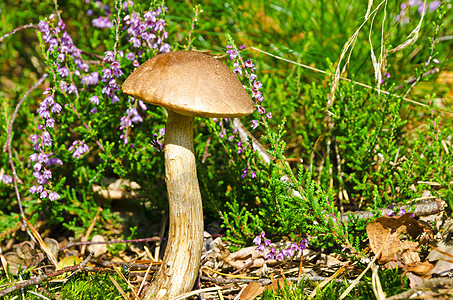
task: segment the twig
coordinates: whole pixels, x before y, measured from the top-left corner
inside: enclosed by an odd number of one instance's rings
[[[15,34],[16,33],[21,30],[25,29],[32,28],[39,30],[39,27],[37,25],[31,24],[26,24],[28,25],[23,25],[14,29],[11,31],[7,33],[1,37],[0,38],[0,44],[5,39],[11,35]]]
[[[262,286],[271,284],[273,280],[267,278],[259,279],[252,279],[234,278],[230,278],[216,277],[214,278],[206,276],[201,276],[201,280],[204,281],[212,282],[216,284],[240,283],[258,282]],[[328,277],[321,276],[317,275],[308,274],[304,274],[301,278],[305,280],[316,281],[325,281]],[[352,280],[346,279],[334,279],[338,283],[342,283],[345,281],[352,284]],[[296,282],[298,281],[298,277],[286,277],[286,281]]]
[[[61,251],[71,247],[82,245],[101,244],[106,244],[125,243],[130,243],[145,242],[158,241],[162,239],[158,237],[152,237],[150,238],[145,238],[128,240],[108,241],[101,242],[103,241],[95,242],[90,241],[82,242],[78,242],[70,243],[64,247],[59,250]]]
[[[415,210],[412,212],[416,216],[425,216],[435,214],[440,212],[444,210],[444,201],[430,201],[432,202],[408,205],[396,206],[393,208],[385,208],[377,210],[382,213],[380,215],[386,215],[397,210],[403,209],[407,211],[411,209],[411,208],[415,206]],[[348,212],[340,214],[340,222],[345,224],[352,221],[348,218],[351,213],[355,218],[367,220],[374,216],[373,212],[367,211],[358,211],[354,212]]]
[[[270,162],[274,160],[274,157],[267,153],[267,149],[248,131],[242,123],[239,118],[234,118],[233,121],[235,128],[237,128],[240,140],[243,144],[247,144],[250,137],[253,149],[256,150],[266,164],[270,164]],[[297,191],[291,188],[291,196],[302,198],[305,198]],[[288,175],[286,174],[279,179],[284,182],[289,182],[291,181]]]
[[[100,214],[102,210],[101,206],[100,208],[99,206],[97,212],[90,225],[85,235],[82,239],[82,241],[88,241],[88,239],[93,229]],[[84,255],[87,245],[85,244],[83,244],[80,251],[81,255]]]
[[[189,297],[197,294],[206,292],[217,291],[222,289],[222,287],[215,286],[217,287],[211,287],[197,290],[189,292],[172,299],[173,300],[180,300],[185,299]]]
[[[417,79],[416,77],[413,77],[406,80],[405,84],[398,85],[399,86],[394,87],[394,90],[397,90],[402,88],[406,86],[404,85],[407,84],[411,84],[418,80]],[[436,73],[440,71],[439,68],[435,67],[430,69],[421,75],[422,78]]]
[[[101,266],[104,267],[109,268],[113,265],[123,266],[131,264],[131,269],[138,270],[144,270],[150,268],[150,270],[158,270],[159,268],[158,264],[160,264],[161,263],[151,262],[156,265],[151,265],[151,269],[149,264],[140,263],[136,263],[136,261],[135,260],[133,264],[130,263],[132,262],[115,262],[99,260],[92,260],[91,262]]]
[[[22,227],[26,229],[26,224],[24,220],[25,216],[21,202],[19,191],[17,185],[17,176],[13,160],[11,146],[12,130],[14,121],[22,104],[29,94],[40,85],[43,83],[48,76],[47,72],[46,74],[42,75],[40,79],[30,88],[18,102],[9,122],[7,130],[7,138],[5,146],[7,150],[13,177],[14,186],[20,212],[22,221]]]
[[[419,285],[409,290],[391,297],[387,298],[387,300],[408,299],[410,299],[412,295],[413,295],[422,290],[431,289],[438,289],[442,287],[443,286],[453,288],[453,279],[451,278],[432,278],[423,282]]]

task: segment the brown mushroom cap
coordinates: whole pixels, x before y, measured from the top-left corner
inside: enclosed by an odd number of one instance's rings
[[[195,52],[185,51],[178,51],[157,55],[140,66],[126,79],[122,86],[122,91],[145,102],[163,107],[183,115],[206,117],[239,117],[251,114],[255,109],[254,104],[236,75],[223,63],[207,55]]]

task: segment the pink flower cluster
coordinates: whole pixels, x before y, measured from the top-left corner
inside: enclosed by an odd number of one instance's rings
[[[292,243],[288,246],[284,247],[280,249],[276,249],[271,243],[271,241],[265,238],[265,233],[263,232],[254,238],[253,243],[259,247],[255,249],[262,253],[266,252],[265,257],[266,260],[271,260],[275,259],[282,262],[285,258],[290,258],[298,251],[302,251],[306,249],[308,245],[308,241],[306,239],[302,239],[299,245],[295,243]]]

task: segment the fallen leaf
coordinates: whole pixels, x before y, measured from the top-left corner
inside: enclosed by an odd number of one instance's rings
[[[263,287],[257,282],[250,282],[243,290],[241,294],[240,295],[240,299],[243,300],[252,300],[259,296],[263,293],[266,288],[267,287]]]
[[[386,216],[380,217],[367,225],[366,229],[372,251],[377,255],[380,249],[383,248],[378,258],[383,263],[388,262],[397,258],[397,254],[403,254],[405,251],[418,252],[419,250],[420,243],[412,241],[413,240],[423,233],[425,233],[432,238],[432,229],[423,223],[418,221],[411,217],[412,213],[407,213],[398,217],[388,217]]]
[[[68,256],[70,257],[66,257],[60,260],[57,265],[56,268],[57,271],[62,269],[66,267],[74,266],[82,262],[82,259],[76,256]]]
[[[263,253],[256,250],[256,246],[247,247],[239,250],[233,253],[232,253],[227,249],[221,245],[220,250],[221,257],[224,261],[233,267],[237,269],[241,269],[246,267],[255,268],[262,267],[265,262],[264,257]],[[273,262],[268,260],[266,263],[268,264]]]
[[[411,272],[419,276],[424,276],[428,274],[429,272],[433,267],[433,265],[428,261],[424,261],[426,262],[421,262],[417,263],[407,266],[407,271]]]

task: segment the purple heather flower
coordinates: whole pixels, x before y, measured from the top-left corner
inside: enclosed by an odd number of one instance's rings
[[[44,170],[43,173],[44,178],[49,179],[53,178],[52,177],[52,172],[49,170]]]
[[[92,24],[94,27],[101,28],[110,28],[114,25],[112,23],[107,16],[103,17],[101,16],[97,18],[92,20]]]
[[[260,245],[261,243],[261,236],[259,235],[255,237],[253,241],[254,244],[256,245]]]
[[[264,239],[264,245],[266,246],[270,246],[271,245],[271,241],[267,239]]]
[[[51,112],[54,113],[58,113],[60,112],[62,108],[60,104],[59,103],[55,103],[51,108]]]
[[[90,102],[96,105],[99,105],[99,100],[98,96],[95,95],[93,96],[89,99]]]
[[[265,113],[265,108],[261,106],[259,106],[258,109],[258,111],[261,115]]]
[[[266,114],[267,119],[271,119],[272,117],[272,113],[270,112]]]
[[[265,251],[266,248],[265,248],[264,244],[259,244],[257,248],[255,249],[260,252],[261,252],[261,253]]]
[[[239,65],[238,67],[234,68],[233,72],[239,76],[242,76],[242,69]]]
[[[126,54],[126,59],[130,60],[134,60],[135,58],[135,54],[132,52],[130,52]]]
[[[69,75],[69,72],[67,68],[65,67],[61,67],[57,69],[57,72],[61,75],[59,76],[66,77]]]
[[[433,59],[433,63],[438,64],[439,64],[439,60],[435,58]]]
[[[58,200],[60,197],[60,195],[58,193],[54,192],[50,191],[52,192],[49,192],[49,200],[54,201],[54,200]]]
[[[53,128],[55,124],[55,120],[52,118],[48,118],[46,121],[46,122],[45,126],[48,127],[49,127]]]
[[[107,51],[103,54],[105,55],[103,61],[106,62],[112,62],[114,59],[114,53],[111,51]]]
[[[270,252],[268,252],[265,256],[265,260],[273,260],[275,256],[274,257],[274,253]]]
[[[38,185],[36,189],[37,194],[38,193],[41,193],[43,190],[43,186],[42,185]]]
[[[29,193],[33,194],[37,192],[37,187],[36,186],[32,186],[31,188],[30,186]]]
[[[108,81],[111,77],[112,79],[112,70],[108,68],[104,69],[103,70],[103,75],[101,81],[104,82]]]
[[[302,239],[300,244],[299,245],[299,250],[302,251],[306,249],[309,244],[307,239]]]
[[[166,53],[170,52],[171,48],[171,46],[167,43],[163,43],[159,49],[160,52],[162,53]]]
[[[249,167],[245,168],[242,175],[241,174],[241,178],[245,178],[247,176],[248,168]]]
[[[48,192],[45,190],[41,192],[40,197],[41,198],[46,198],[48,196]]]
[[[284,257],[283,253],[281,252],[283,251],[277,251],[276,256],[275,254],[275,259],[277,259],[279,261],[283,261]]]
[[[47,161],[46,165],[48,166],[53,165],[63,165],[63,164],[62,160],[54,157],[52,158],[51,158]]]
[[[70,84],[72,85],[69,85],[68,90],[68,94],[78,93],[77,92],[77,88],[74,84]]]
[[[261,82],[262,81],[254,81],[253,85],[255,89],[261,89],[263,86]]]
[[[238,56],[238,52],[234,49],[230,49],[232,50],[227,50],[226,53],[230,55],[229,60],[230,61],[237,58]]]
[[[255,65],[250,61],[252,60],[249,59],[244,62],[244,63],[246,67],[251,68]]]
[[[39,162],[38,162],[34,164],[33,168],[36,172],[37,171],[41,170],[42,166],[43,165]]]
[[[13,182],[13,178],[11,176],[4,174],[2,177],[2,182],[5,184],[11,184]]]
[[[34,154],[30,155],[30,160],[32,161],[36,161],[38,158],[38,154],[36,153],[32,153]]]
[[[256,129],[259,125],[259,121],[257,120],[253,120],[251,121],[252,125],[252,127],[251,125],[252,129]]]
[[[50,146],[52,144],[52,140],[50,134],[46,131],[45,130],[42,134],[42,138],[45,146]]]
[[[35,135],[32,135],[30,136],[31,140],[33,143],[37,143],[38,142],[40,137],[39,136],[34,134]]]
[[[46,163],[48,160],[48,155],[46,154],[41,152],[41,154],[40,152],[37,156],[38,161],[42,163]]]

